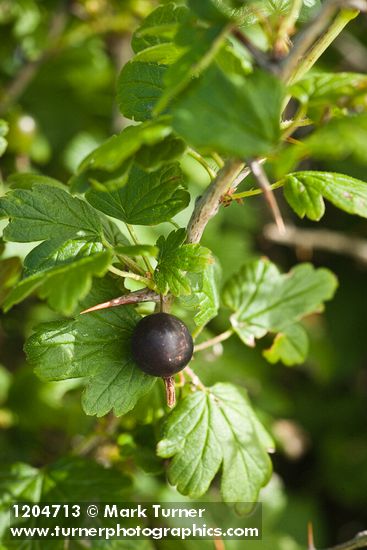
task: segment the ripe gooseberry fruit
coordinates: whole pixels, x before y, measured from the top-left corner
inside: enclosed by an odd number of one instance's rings
[[[180,371],[188,364],[192,357],[193,353],[193,341],[190,332],[184,323],[176,317],[170,314],[161,312],[149,315],[141,319],[135,327],[132,337],[132,352],[133,358],[140,369],[147,374],[158,377],[168,378]]]

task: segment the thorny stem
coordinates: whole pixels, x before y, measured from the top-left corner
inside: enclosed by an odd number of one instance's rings
[[[166,398],[168,407],[173,408],[176,402],[175,385],[173,377],[165,377],[163,379],[165,386],[166,394]]]
[[[289,80],[289,84],[292,84],[300,80],[313,66],[316,62],[341,32],[348,23],[358,15],[358,10],[343,9],[337,16],[327,30],[313,46],[291,74]]]
[[[145,302],[160,302],[161,296],[153,291],[148,289],[141,290],[135,291],[103,303],[98,304],[80,312],[80,314],[83,314],[95,311],[118,306],[136,303]]]
[[[277,226],[280,233],[283,234],[285,233],[285,228],[284,223],[279,207],[273,194],[272,189],[266,174],[262,166],[256,159],[248,160],[248,164],[251,169],[253,174],[259,185],[263,191],[265,199],[267,202],[272,212]]]
[[[312,22],[300,36],[298,42],[284,62],[281,73],[283,80],[290,82],[294,82],[299,79],[308,71],[350,20],[354,18],[358,13],[355,4],[357,1],[359,7],[363,4],[367,4],[364,0],[351,1],[347,4],[355,9],[344,9],[340,12],[321,38],[315,44],[314,42],[320,34],[326,27],[341,5],[340,0],[329,0],[323,7],[317,18]],[[266,200],[272,212],[280,233],[284,234],[284,223],[277,203],[271,189],[279,187],[270,185],[265,172],[261,167],[259,161],[255,159],[248,163],[264,194]],[[301,106],[294,120],[285,131],[283,137],[285,140],[297,128],[305,113],[303,105]],[[252,192],[246,192],[230,196],[234,200],[250,196],[254,196]],[[289,100],[288,97],[285,103],[285,107]],[[310,52],[306,53],[309,48]]]
[[[187,232],[187,243],[198,243],[200,240],[207,224],[216,214],[218,211],[221,199],[228,191],[234,179],[242,169],[244,165],[243,162],[237,159],[231,159],[226,161],[225,165],[218,173],[216,177],[207,188],[204,193],[197,201],[192,215],[189,222]]]
[[[194,352],[199,352],[214,346],[226,340],[232,336],[233,334],[233,329],[228,329],[228,330],[206,341],[199,344],[194,347]]]
[[[302,77],[305,73],[317,60],[341,31],[349,21],[358,15],[358,9],[343,9],[332,24],[327,28],[330,22],[340,7],[353,4],[350,2],[343,3],[339,0],[327,0],[317,15],[304,30],[298,36],[295,42],[295,45],[288,56],[284,61],[281,70],[281,76],[285,82],[292,83]],[[326,29],[327,29],[324,35],[315,43],[315,42]],[[311,51],[307,53],[310,47]]]

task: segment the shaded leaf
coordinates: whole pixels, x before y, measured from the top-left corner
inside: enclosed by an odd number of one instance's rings
[[[179,6],[173,3],[159,6],[146,17],[140,26],[134,33],[132,39],[132,47],[135,53],[137,53],[149,47],[168,42],[172,42],[177,31],[179,24],[185,21],[189,12],[185,6]]]
[[[225,43],[226,38],[230,31],[230,27],[224,27],[221,25],[212,26],[204,28],[192,21],[190,25],[186,23],[177,37],[177,41],[184,49],[182,54],[168,67],[164,77],[164,83],[166,87],[161,96],[154,109],[154,113],[160,113],[165,110],[175,97],[182,93],[192,82],[193,78],[196,78],[210,65]]]
[[[263,352],[263,354],[270,363],[276,363],[281,360],[285,365],[290,366],[303,363],[307,357],[309,345],[308,336],[301,324],[294,324],[289,326],[282,332],[276,336],[271,347]]]
[[[195,12],[198,17],[211,22],[226,24],[230,18],[233,13],[233,3],[228,0],[202,0],[201,2],[197,2],[194,0],[189,0],[188,3],[189,7]]]
[[[291,87],[291,93],[303,103],[307,103],[311,106],[323,106],[330,107],[330,104],[334,104],[343,99],[350,99],[367,92],[367,76],[363,74],[347,72],[341,73],[312,73],[307,75],[300,81]]]
[[[314,131],[311,135],[296,145],[284,149],[277,160],[277,172],[280,178],[286,173],[292,171],[299,161],[303,159],[311,156],[317,159],[323,159],[330,160],[350,158],[361,164],[366,164],[367,154],[367,114],[360,114],[341,118],[334,118],[328,123]]]
[[[23,463],[16,463],[7,470],[3,470],[0,476],[0,482],[1,494],[7,496],[16,501],[27,501],[35,503],[55,501],[66,502],[70,500],[74,501],[106,501],[110,498],[122,498],[124,489],[130,484],[129,479],[118,470],[113,468],[107,469],[90,460],[76,457],[74,458],[65,458],[53,464],[39,469]]]
[[[86,157],[81,164],[76,175],[72,180],[73,188],[86,190],[91,183],[113,189],[125,185],[134,157],[143,146],[152,146],[162,141],[170,135],[172,131],[167,121],[163,119],[160,119],[125,128],[121,133],[110,138]]]
[[[51,177],[31,172],[19,172],[11,174],[7,179],[7,182],[11,189],[27,189],[31,190],[33,186],[40,185],[47,185],[52,187],[56,187],[64,191],[68,191],[64,184],[55,179]]]
[[[0,260],[0,304],[2,304],[4,300],[11,290],[19,278],[21,274],[22,267],[20,258],[16,257],[11,257]]]
[[[116,191],[89,191],[86,196],[87,200],[96,208],[113,217],[130,224],[147,225],[154,225],[169,220],[188,205],[190,197],[187,191],[182,188],[184,182],[182,172],[178,164],[168,164],[157,171],[148,173],[136,166],[132,169],[126,186]]]
[[[24,277],[12,290],[7,297],[3,307],[5,311],[9,310],[13,305],[19,303],[36,290],[41,298],[47,299],[51,307],[67,315],[73,312],[79,300],[85,297],[91,288],[93,276],[101,276],[105,274],[112,260],[112,255],[110,251],[105,249],[100,242],[90,241],[83,239],[72,239],[65,242],[64,239],[54,239],[40,244],[29,253],[24,262]]]
[[[136,155],[135,160],[143,169],[153,171],[159,168],[166,163],[181,159],[186,149],[186,145],[183,140],[171,134],[171,135],[155,145],[149,146],[143,146]]]
[[[148,120],[151,116],[154,107],[161,96],[165,87],[164,82],[164,76],[167,71],[168,64],[173,62],[179,54],[173,44],[164,44],[164,48],[162,45],[154,46],[136,55],[132,60],[125,64],[119,76],[117,91],[117,98],[121,112],[124,116],[133,120],[144,121]]]
[[[16,463],[7,468],[3,467],[0,476],[0,534],[6,546],[2,547],[7,550],[63,550],[64,540],[31,539],[21,540],[11,537],[8,529],[9,523],[9,507],[14,504],[27,502],[35,504],[64,503],[92,502],[96,503],[107,502],[111,499],[115,501],[120,501],[126,497],[126,491],[131,484],[130,479],[115,467],[105,468],[94,461],[82,458],[75,457],[63,459],[38,469],[24,463]],[[27,527],[44,527],[44,517],[40,516],[27,519],[15,520],[12,525],[21,525]],[[56,518],[47,518],[47,525],[52,531],[55,526],[70,527],[70,517],[61,517],[59,513]],[[73,518],[74,527],[78,519]]]
[[[218,67],[212,66],[177,99],[172,107],[173,126],[177,133],[185,139],[192,145],[204,151],[215,151],[228,155],[241,157],[266,154],[278,142],[280,135],[279,123],[283,94],[283,86],[274,76],[258,71],[247,77],[243,76],[225,75]]]

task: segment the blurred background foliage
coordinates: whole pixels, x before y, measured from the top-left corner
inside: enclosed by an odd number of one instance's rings
[[[263,548],[289,550],[305,547],[307,521],[313,521],[317,546],[322,547],[350,538],[367,526],[367,264],[341,255],[313,250],[306,245],[286,248],[268,240],[262,230],[270,217],[260,198],[251,198],[246,203],[223,208],[206,230],[203,243],[211,248],[220,260],[226,278],[251,256],[266,255],[286,270],[300,260],[309,260],[318,266],[328,266],[338,276],[340,285],[335,299],[327,305],[325,315],[308,317],[306,325],[311,341],[311,354],[302,367],[289,368],[280,364],[270,365],[263,359],[261,352],[269,342],[260,342],[255,350],[246,348],[234,337],[226,343],[199,355],[194,366],[205,383],[229,380],[247,388],[257,412],[276,438],[278,452],[273,456],[275,476],[262,495],[265,506],[265,524],[271,543],[263,542]],[[157,3],[149,0],[0,0],[0,116],[9,124],[8,147],[1,161],[1,192],[6,192],[6,178],[15,171],[36,171],[66,182],[82,158],[102,141],[125,125],[114,100],[116,79],[119,69],[129,58],[131,32]],[[30,298],[0,318],[0,468],[19,460],[40,467],[57,460],[81,445],[88,453],[88,441],[105,429],[103,421],[96,427],[96,419],[84,416],[80,403],[80,382],[41,383],[24,361],[23,344],[35,324],[55,318],[55,314],[36,298]],[[114,464],[123,471],[133,475],[134,494],[150,500],[173,500],[181,498],[166,486],[162,463],[153,455],[156,436],[152,418],[163,416],[161,392],[157,391],[121,420],[117,445],[103,438],[95,453],[96,460],[105,465]],[[323,56],[320,66],[327,71],[367,71],[367,18],[361,15]],[[329,205],[320,226],[367,239],[367,220],[345,214]],[[207,174],[192,158],[186,157],[184,167],[189,187],[196,197],[207,184]],[[348,159],[348,163],[312,163],[307,167],[342,172],[366,180],[365,169]],[[9,243],[5,247],[2,258],[23,257],[29,249],[26,245]],[[208,326],[208,335],[226,330],[227,313],[222,313]],[[283,203],[282,208],[288,223],[312,228],[312,222],[297,220]],[[140,235],[145,242],[154,242],[158,234],[158,228],[141,228]],[[191,211],[191,206],[178,216],[178,223],[185,225]],[[192,549],[194,542],[177,543],[177,547]],[[6,265],[16,273],[18,259]],[[160,548],[169,548],[169,543],[155,543]],[[260,548],[262,543],[249,543],[248,547]],[[2,288],[0,298],[7,292]]]

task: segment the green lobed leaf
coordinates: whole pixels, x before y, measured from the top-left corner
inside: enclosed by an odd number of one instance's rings
[[[289,13],[293,5],[292,0],[250,0],[250,2],[246,2],[255,7],[258,16],[283,16]],[[321,0],[303,0],[299,18],[300,22],[307,20],[311,17],[316,15],[321,6]]]
[[[173,132],[166,118],[158,120],[150,121],[134,126],[130,126],[124,129],[120,134],[113,136],[87,156],[80,165],[77,175],[72,179],[71,183],[74,190],[87,190],[91,183],[103,189],[108,188],[115,189],[125,185],[135,156],[144,146],[153,146],[163,141]]]
[[[366,142],[367,128],[367,113],[338,119],[334,119],[328,124],[320,128],[304,141],[305,150],[318,159],[332,159],[345,158],[350,156],[358,162],[366,163],[367,141]]]
[[[123,67],[119,76],[117,88],[117,98],[121,112],[124,116],[133,120],[145,121],[151,118],[152,112],[156,104],[160,98],[165,88],[164,79],[165,74],[169,65],[175,62],[180,53],[176,46],[172,43],[163,43],[144,50],[138,54]]]
[[[292,177],[287,176],[283,191],[285,197],[288,203],[298,216],[302,218],[306,215],[309,219],[317,221],[317,220],[321,219],[325,212],[325,204],[321,193],[316,189],[306,186],[296,177],[290,178]]]
[[[285,365],[290,366],[303,363],[307,357],[309,345],[308,336],[301,324],[294,324],[285,328],[283,332],[277,334],[271,347],[263,352],[264,357],[271,363],[283,362]]]
[[[112,254],[110,250],[106,250],[101,243],[80,238],[67,240],[54,238],[39,245],[30,252],[24,261],[24,272],[23,279],[15,285],[5,300],[3,308],[6,312],[14,305],[20,302],[36,290],[41,298],[47,299],[52,308],[69,316],[75,309],[79,300],[85,297],[91,288],[93,276],[104,276],[112,260]]]
[[[186,237],[186,232],[183,228],[170,233],[167,238],[160,236],[156,244],[159,249],[156,268],[154,272],[154,280],[158,289],[162,294],[166,294],[170,291],[174,296],[189,295],[192,291],[190,281],[185,272],[201,273],[212,260],[210,250],[198,244],[184,244]]]
[[[253,71],[251,59],[251,56],[244,51],[236,49],[230,42],[226,42],[222,47],[215,57],[215,61],[219,68],[228,75],[238,75],[242,77],[249,74]]]
[[[61,550],[64,546],[64,541],[30,539],[21,541],[11,537],[9,530],[9,507],[15,503],[46,504],[50,503],[91,502],[97,503],[123,500],[126,496],[126,492],[131,484],[130,478],[114,467],[106,468],[92,460],[76,457],[68,457],[40,468],[36,468],[27,464],[18,462],[8,467],[3,467],[0,474],[0,535],[5,546],[1,548],[8,550]],[[42,516],[37,518],[33,517],[28,520],[15,520],[12,525],[24,525],[28,527],[42,527]],[[56,525],[64,527],[70,527],[70,518],[63,518],[59,516],[53,519],[51,515],[47,522],[51,530]],[[98,518],[94,524],[98,527]],[[74,519],[73,526],[78,520]]]
[[[2,496],[9,495],[11,500],[20,501],[27,501],[35,503],[55,501],[67,502],[71,500],[76,502],[91,500],[106,501],[110,498],[121,499],[124,495],[123,491],[130,483],[129,479],[118,470],[114,468],[105,468],[91,460],[75,457],[62,459],[52,464],[39,469],[24,463],[16,463],[8,469],[4,469],[0,475],[0,487]]]
[[[243,266],[239,273],[232,277],[226,284],[223,290],[223,303],[234,312],[231,316],[232,327],[244,343],[250,346],[255,346],[255,339],[263,337],[267,332],[283,332],[288,326],[292,325],[308,314],[319,311],[323,307],[323,302],[332,298],[337,286],[337,281],[334,275],[327,269],[315,269],[310,263],[299,264],[287,274],[281,274],[276,266],[267,259],[262,259],[249,262]]]
[[[127,158],[134,154],[144,145],[153,145],[168,136],[171,132],[170,128],[165,121],[156,121],[134,126],[129,126],[123,130],[120,134],[113,136],[84,159],[80,166],[80,170],[91,169],[100,169],[112,171],[119,167]]]
[[[188,0],[188,4],[195,14],[202,19],[212,22],[226,24],[230,18],[233,13],[233,3],[228,0],[201,0],[201,2],[197,2],[194,0]]]
[[[87,386],[83,396],[83,406],[86,413],[102,416],[113,410],[117,417],[124,414],[133,408],[139,398],[150,390],[157,379],[143,373],[134,363],[131,356],[131,333],[140,318],[130,306],[123,307],[80,315],[73,320],[50,323],[39,326],[27,342],[25,348],[30,364],[34,366],[37,374],[44,380],[60,380],[85,377]],[[110,278],[95,280],[92,290],[82,305],[86,308],[121,295],[121,291]]]
[[[220,52],[224,45],[227,37],[230,32],[230,26],[217,25],[204,28],[198,25],[194,20],[191,24],[185,23],[176,39],[179,44],[183,49],[183,53],[168,67],[164,77],[165,90],[154,108],[154,113],[159,113],[165,110],[175,97],[182,93],[192,82],[193,79],[198,77],[212,62]]]
[[[108,218],[103,216],[101,220],[103,228],[104,236],[105,238],[112,247],[121,246],[125,246],[130,244],[128,239],[124,236],[120,230],[114,222]]]
[[[64,191],[68,191],[68,189],[65,185],[54,178],[36,173],[30,172],[18,172],[10,175],[7,179],[7,183],[11,189],[27,189],[31,190],[33,186],[40,185],[47,185],[52,187],[56,187]]]
[[[288,203],[301,219],[305,216],[312,220],[318,220],[324,215],[324,208],[323,197],[328,200],[337,207],[346,212],[367,218],[367,183],[343,174],[315,171],[305,171],[288,174],[284,179],[284,195]]]
[[[183,296],[181,299],[185,307],[195,310],[194,320],[197,326],[202,326],[206,324],[217,315],[220,304],[219,289],[221,274],[220,264],[216,261],[210,264],[200,273],[193,273],[189,275],[190,284],[192,292],[191,296]]]
[[[165,164],[180,159],[186,150],[186,145],[184,141],[172,134],[155,145],[149,146],[142,146],[135,156],[135,162],[147,171],[153,171],[158,169]]]
[[[188,10],[185,6],[181,6],[171,3],[159,6],[146,17],[140,26],[134,33],[132,39],[132,47],[135,54],[152,46],[168,42],[172,42],[177,31],[179,24],[185,21],[188,16]]]
[[[147,225],[155,225],[169,220],[176,214],[188,206],[190,197],[187,191],[183,189],[183,175],[180,166],[176,163],[165,165],[157,171],[148,173],[135,165],[131,171],[126,186],[118,190],[107,192],[90,191],[85,195],[89,203],[106,214],[130,224]]]
[[[161,65],[157,63],[140,63],[136,58],[124,65],[118,80],[117,99],[121,113],[127,118],[137,121],[145,121],[151,118],[152,112],[155,105],[161,96],[164,89],[163,77],[167,69],[166,65]]]
[[[280,127],[279,122],[284,92],[282,83],[272,75],[259,71],[247,76],[231,75],[226,75],[216,66],[211,66],[176,100],[172,107],[173,125],[174,130],[192,145],[204,151],[213,151],[242,158],[250,156],[267,154],[278,141],[280,136]]]
[[[75,236],[84,237],[93,237],[100,236],[102,232],[102,224],[97,212],[86,202],[72,196],[66,191],[55,186],[39,184],[30,189],[17,189],[9,191],[5,196],[0,198],[0,218],[9,217],[9,223],[3,233],[5,240],[20,242],[30,242],[62,237],[66,239]]]
[[[159,456],[172,459],[168,469],[168,480],[183,494],[195,498],[202,496],[208,489],[222,464],[221,494],[226,502],[256,502],[260,488],[268,482],[271,474],[271,463],[267,453],[268,448],[273,446],[270,438],[255,416],[246,397],[236,388],[229,384],[219,383],[205,391],[198,391],[185,397],[169,416],[165,427],[163,439],[159,442],[157,451]]]
[[[339,100],[343,100],[343,105],[346,99],[350,99],[367,92],[367,76],[364,74],[346,72],[340,73],[312,73],[307,75],[301,80],[291,87],[291,93],[303,103],[307,103],[311,106],[324,106],[328,107],[332,104],[336,104]]]
[[[328,123],[314,131],[309,137],[305,138],[303,142],[284,149],[280,155],[277,164],[277,172],[280,178],[284,173],[291,172],[300,160],[311,156],[317,159],[324,159],[329,160],[350,158],[361,164],[366,164],[367,154],[367,114],[360,114],[339,118],[334,118]]]

